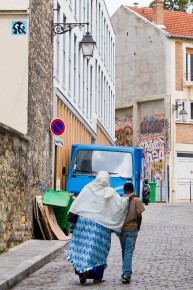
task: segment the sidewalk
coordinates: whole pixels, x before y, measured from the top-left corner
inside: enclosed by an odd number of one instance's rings
[[[24,243],[9,250],[9,252],[0,255],[0,290],[4,290],[9,289],[32,273],[39,269],[58,255],[67,247],[69,241],[49,240],[31,240]]]

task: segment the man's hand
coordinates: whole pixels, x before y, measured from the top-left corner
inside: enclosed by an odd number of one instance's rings
[[[133,193],[131,193],[127,196],[131,199],[134,197],[137,197],[137,195]]]

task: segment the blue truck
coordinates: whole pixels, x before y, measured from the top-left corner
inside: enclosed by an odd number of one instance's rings
[[[143,150],[139,148],[135,147],[109,146],[88,144],[76,144],[72,145],[71,160],[69,168],[66,189],[69,193],[70,192],[76,196],[81,191],[83,187],[94,179],[98,171],[107,171],[110,175],[110,184],[117,192],[121,197],[124,193],[123,190],[123,186],[125,182],[132,182],[134,186],[136,195],[140,197],[143,174],[142,175],[143,161]]]

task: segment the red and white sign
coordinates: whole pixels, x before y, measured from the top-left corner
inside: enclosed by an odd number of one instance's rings
[[[54,136],[60,136],[64,133],[65,129],[65,125],[62,119],[56,118],[57,119],[53,119],[50,124],[50,128],[51,132]]]

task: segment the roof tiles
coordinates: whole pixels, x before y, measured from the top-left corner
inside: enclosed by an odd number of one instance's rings
[[[161,29],[165,30],[168,33],[172,35],[178,36],[193,37],[193,13],[178,12],[174,11],[164,10],[164,21],[163,25],[166,27]],[[151,8],[141,8],[125,6],[125,7],[130,9],[142,16],[151,22],[152,22],[153,9]]]

